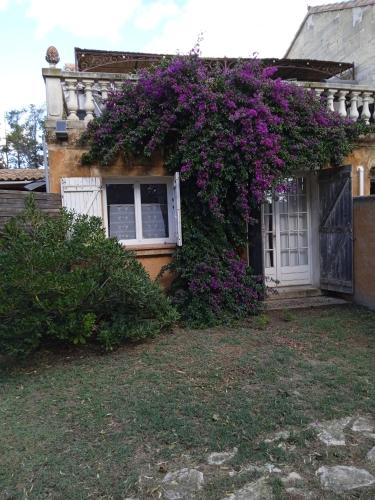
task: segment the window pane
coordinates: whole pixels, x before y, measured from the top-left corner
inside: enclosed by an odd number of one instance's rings
[[[288,248],[294,249],[298,248],[298,246],[297,233],[291,233],[289,237],[290,247]]]
[[[308,235],[307,231],[303,232],[300,232],[299,235],[299,248],[306,247],[308,246]]]
[[[273,234],[271,233],[266,233],[265,236],[265,248],[268,249],[273,249]]]
[[[266,202],[265,204],[264,202],[264,214],[272,214],[272,203],[270,203]]]
[[[110,237],[115,237],[120,240],[136,239],[135,213],[134,198],[134,186],[130,184],[109,184],[107,188],[108,217],[109,223],[109,233]]]
[[[288,234],[283,234],[283,233],[280,235],[281,249],[288,249],[289,247],[289,238]]]
[[[281,254],[281,265],[282,267],[289,266],[289,252],[287,251],[282,251]]]
[[[280,227],[281,231],[288,231],[288,216],[286,215],[281,215],[280,218]]]
[[[290,265],[293,266],[298,266],[298,251],[291,251],[290,254]]]
[[[286,195],[281,195],[279,199],[279,201],[280,213],[284,214],[288,213],[288,200]]]
[[[301,194],[298,198],[298,202],[299,208],[298,206],[299,212],[306,212],[307,210],[307,200],[306,196],[301,196]]]
[[[143,238],[166,238],[169,236],[168,217],[168,209],[167,188],[166,184],[141,184],[140,188],[141,192],[142,231],[143,233]]]
[[[266,215],[264,218],[264,223],[265,231],[271,231],[272,233],[273,227],[273,216],[271,215]]]
[[[299,251],[299,264],[302,265],[307,265],[308,263],[308,253],[307,249],[306,249]]]
[[[294,231],[297,230],[297,216],[289,216],[289,229]]]
[[[266,252],[265,253],[265,267],[268,268],[273,268],[274,266],[273,251],[268,251]]]
[[[295,196],[289,196],[289,213],[297,212],[297,197]]]
[[[306,230],[307,228],[307,214],[304,214],[299,216],[299,229],[302,230]]]

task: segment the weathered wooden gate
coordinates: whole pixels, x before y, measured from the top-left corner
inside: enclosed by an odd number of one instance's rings
[[[352,183],[351,176],[352,170],[350,166],[320,171],[319,180],[320,215],[320,265],[321,285],[322,289],[347,293],[353,293],[353,214]]]

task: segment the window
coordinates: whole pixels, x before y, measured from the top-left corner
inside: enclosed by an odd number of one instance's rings
[[[168,178],[156,179],[152,178],[138,179],[129,178],[125,181],[107,182],[106,187],[107,212],[108,224],[108,233],[110,237],[116,237],[119,241],[129,244],[178,243],[178,235],[179,225],[177,225],[178,218],[175,186],[172,179]]]

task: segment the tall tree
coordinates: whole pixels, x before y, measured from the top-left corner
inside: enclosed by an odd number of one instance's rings
[[[34,105],[30,105],[26,108],[18,110],[12,110],[6,113],[7,131],[5,141],[5,145],[2,149],[2,162],[9,168],[40,168],[43,164],[43,147],[42,140],[43,132],[44,112],[43,108],[39,108]]]

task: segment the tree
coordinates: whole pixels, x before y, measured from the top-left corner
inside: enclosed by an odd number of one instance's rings
[[[29,105],[28,107],[17,110],[12,110],[6,113],[6,122],[8,131],[5,138],[5,144],[2,148],[2,159],[0,163],[4,163],[7,168],[40,168],[43,164],[43,149],[42,140],[43,132],[44,112],[44,108],[39,108],[34,105]]]

